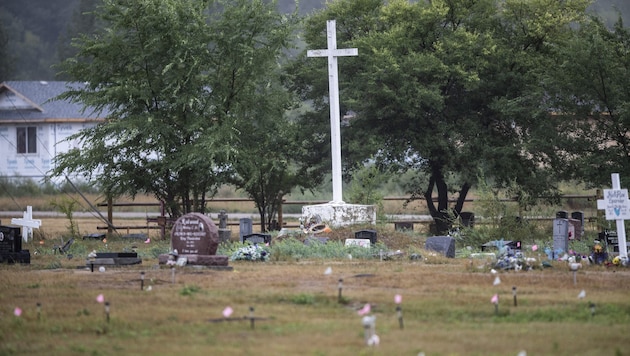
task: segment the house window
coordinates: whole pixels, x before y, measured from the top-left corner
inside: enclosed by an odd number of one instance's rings
[[[36,137],[37,131],[36,127],[17,127],[17,153],[36,153],[37,144]]]

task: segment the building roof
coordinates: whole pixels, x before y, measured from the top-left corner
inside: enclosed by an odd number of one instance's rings
[[[51,123],[72,122],[101,121],[102,117],[97,116],[89,109],[82,112],[83,104],[57,100],[51,100],[66,91],[72,86],[76,86],[80,84],[62,81],[7,81],[0,84],[0,124],[17,123],[34,123],[47,122]]]

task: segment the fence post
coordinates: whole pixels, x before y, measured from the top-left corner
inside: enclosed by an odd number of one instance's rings
[[[281,199],[279,205],[277,214],[278,216],[278,224],[280,229],[282,229],[283,225],[283,205],[284,199]]]
[[[113,225],[114,227],[113,220],[113,200],[111,196],[108,197],[107,207],[108,221],[109,221],[108,228],[108,235],[114,234],[113,233]]]

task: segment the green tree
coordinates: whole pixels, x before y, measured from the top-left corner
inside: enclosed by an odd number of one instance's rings
[[[10,79],[10,76],[12,72],[12,57],[10,54],[8,46],[8,37],[6,31],[2,25],[0,25],[0,82]]]
[[[416,170],[421,177],[424,172],[429,179],[412,188],[413,197],[425,198],[439,234],[449,230],[452,217],[457,217],[481,167],[498,187],[507,187],[515,182],[519,190],[531,196],[555,193],[554,171],[548,168],[548,156],[537,143],[553,137],[554,132],[544,123],[548,115],[540,82],[542,72],[551,62],[550,49],[562,43],[572,24],[583,16],[588,2],[582,0],[562,1],[534,0],[530,1],[446,0],[411,2],[402,0],[385,2],[375,0],[343,1],[328,4],[328,8],[306,20],[305,39],[309,48],[320,48],[325,37],[321,33],[326,19],[336,18],[338,47],[359,47],[359,59],[339,61],[345,105],[357,112],[357,117],[344,132],[347,139],[359,139],[370,144],[344,146],[361,147],[361,151],[344,155],[356,159],[376,155],[382,164]],[[327,77],[307,66],[296,66],[296,85],[316,103],[315,110],[325,108],[323,80]],[[449,204],[449,194],[457,192],[455,205]]]
[[[610,173],[620,173],[620,177],[628,177],[630,173],[630,164],[628,160],[630,153],[630,76],[630,30],[623,26],[621,17],[611,30],[606,27],[602,20],[594,18],[589,23],[576,30],[568,45],[557,50],[558,63],[550,74],[546,83],[546,89],[558,113],[552,117],[562,134],[554,144],[554,148],[558,154],[556,165],[563,168],[566,178],[584,182],[594,187],[610,186]]]
[[[63,33],[59,36],[57,48],[57,56],[61,61],[77,56],[77,48],[72,46],[72,39],[78,37],[82,34],[94,34],[102,25],[97,22],[96,12],[97,6],[103,1],[99,0],[79,0],[77,7],[74,11],[70,22]],[[57,78],[61,80],[66,78]]]
[[[175,0],[141,0],[130,2],[104,0],[96,15],[107,26],[97,35],[83,35],[75,41],[79,51],[77,56],[63,62],[62,73],[73,80],[88,83],[67,91],[60,97],[77,101],[108,117],[104,123],[82,131],[69,139],[81,139],[84,147],[57,156],[53,177],[69,173],[82,173],[87,179],[96,181],[108,195],[116,196],[148,193],[165,202],[170,215],[175,217],[191,211],[204,211],[206,197],[215,193],[218,185],[223,183],[230,171],[230,161],[237,152],[239,121],[251,119],[258,96],[260,78],[265,76],[265,69],[285,47],[290,33],[288,22],[260,0],[217,1]]]
[[[296,17],[281,16],[268,5],[258,3],[256,7],[250,8],[252,18],[261,12],[270,17],[256,28],[261,32],[252,37],[252,47],[259,46],[267,51],[267,57],[254,61],[257,73],[252,79],[249,94],[250,102],[235,127],[239,139],[234,146],[233,156],[229,164],[229,183],[242,190],[254,201],[259,213],[262,232],[272,227],[272,222],[276,217],[284,196],[297,186],[307,187],[313,184],[303,172],[307,169],[298,159],[299,146],[296,138],[297,126],[287,118],[286,112],[294,106],[294,96],[282,86],[281,75],[281,65],[286,59],[280,55],[282,48],[290,44],[285,41],[295,29]],[[274,23],[282,26],[277,26],[273,39],[264,27]],[[232,30],[226,27],[225,32]]]

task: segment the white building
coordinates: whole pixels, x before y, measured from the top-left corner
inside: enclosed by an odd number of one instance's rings
[[[68,90],[70,83],[57,81],[53,82],[33,81],[8,81],[0,84],[0,176],[9,177],[24,177],[36,179],[42,179],[53,166],[53,158],[58,154],[77,147],[77,142],[69,142],[63,141],[69,136],[85,128],[94,126],[104,119],[95,115],[88,110],[82,114],[82,105],[52,99]]]

